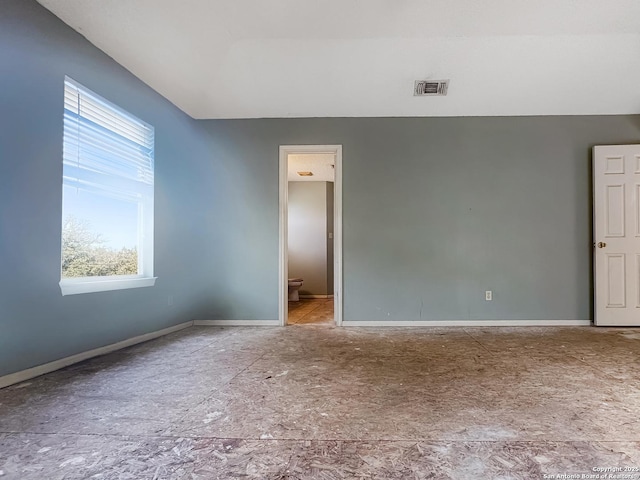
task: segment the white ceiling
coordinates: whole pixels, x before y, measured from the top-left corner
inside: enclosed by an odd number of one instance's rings
[[[311,154],[288,154],[288,181],[318,181],[333,182],[335,177],[335,171],[334,167],[335,161],[335,154],[328,154],[315,153]],[[312,172],[314,175],[309,177],[297,175],[299,171],[308,172]]]
[[[454,116],[640,113],[640,0],[231,0],[38,0],[48,9],[188,114],[196,118],[329,117],[378,116]],[[451,79],[447,97],[413,97],[413,84],[416,79]]]

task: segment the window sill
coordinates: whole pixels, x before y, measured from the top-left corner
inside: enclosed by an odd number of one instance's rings
[[[63,296],[87,293],[99,292],[116,290],[137,288],[154,286],[157,277],[127,277],[123,278],[111,277],[97,277],[93,278],[89,277],[88,278],[70,279],[62,279],[59,284]]]

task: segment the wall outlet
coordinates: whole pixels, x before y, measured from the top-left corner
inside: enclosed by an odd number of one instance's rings
[[[172,306],[174,302],[174,300],[173,295],[169,295],[167,298],[167,304],[168,306]]]
[[[492,301],[492,291],[489,290],[485,292],[485,300],[488,301]]]

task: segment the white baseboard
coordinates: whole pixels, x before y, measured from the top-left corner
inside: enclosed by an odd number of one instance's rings
[[[333,295],[314,295],[308,294],[310,295],[304,295],[300,294],[299,297],[303,299],[324,299],[333,298]]]
[[[169,334],[192,326],[194,322],[188,321],[171,327],[141,335],[112,344],[87,351],[34,367],[0,377],[0,388],[2,388],[31,379],[36,377],[94,357],[102,355]]]
[[[342,327],[451,327],[455,326],[470,327],[521,327],[544,326],[592,326],[591,320],[436,320],[430,321],[426,320],[416,321],[384,321],[342,321]]]
[[[192,326],[280,326],[279,320],[195,320],[134,337],[112,344],[84,352],[31,368],[0,377],[0,388],[7,387],[94,357],[107,354],[133,345],[157,338]],[[591,326],[592,322],[588,320],[442,320],[424,321],[343,321],[341,326],[348,327],[451,327],[456,326],[471,327],[562,326]]]
[[[280,326],[279,320],[196,320],[193,322],[195,326]]]

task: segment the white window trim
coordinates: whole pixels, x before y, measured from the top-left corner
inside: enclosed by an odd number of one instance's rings
[[[63,296],[108,291],[137,288],[154,286],[157,277],[129,276],[111,276],[107,277],[94,277],[72,278],[64,279],[59,282],[61,290]]]

